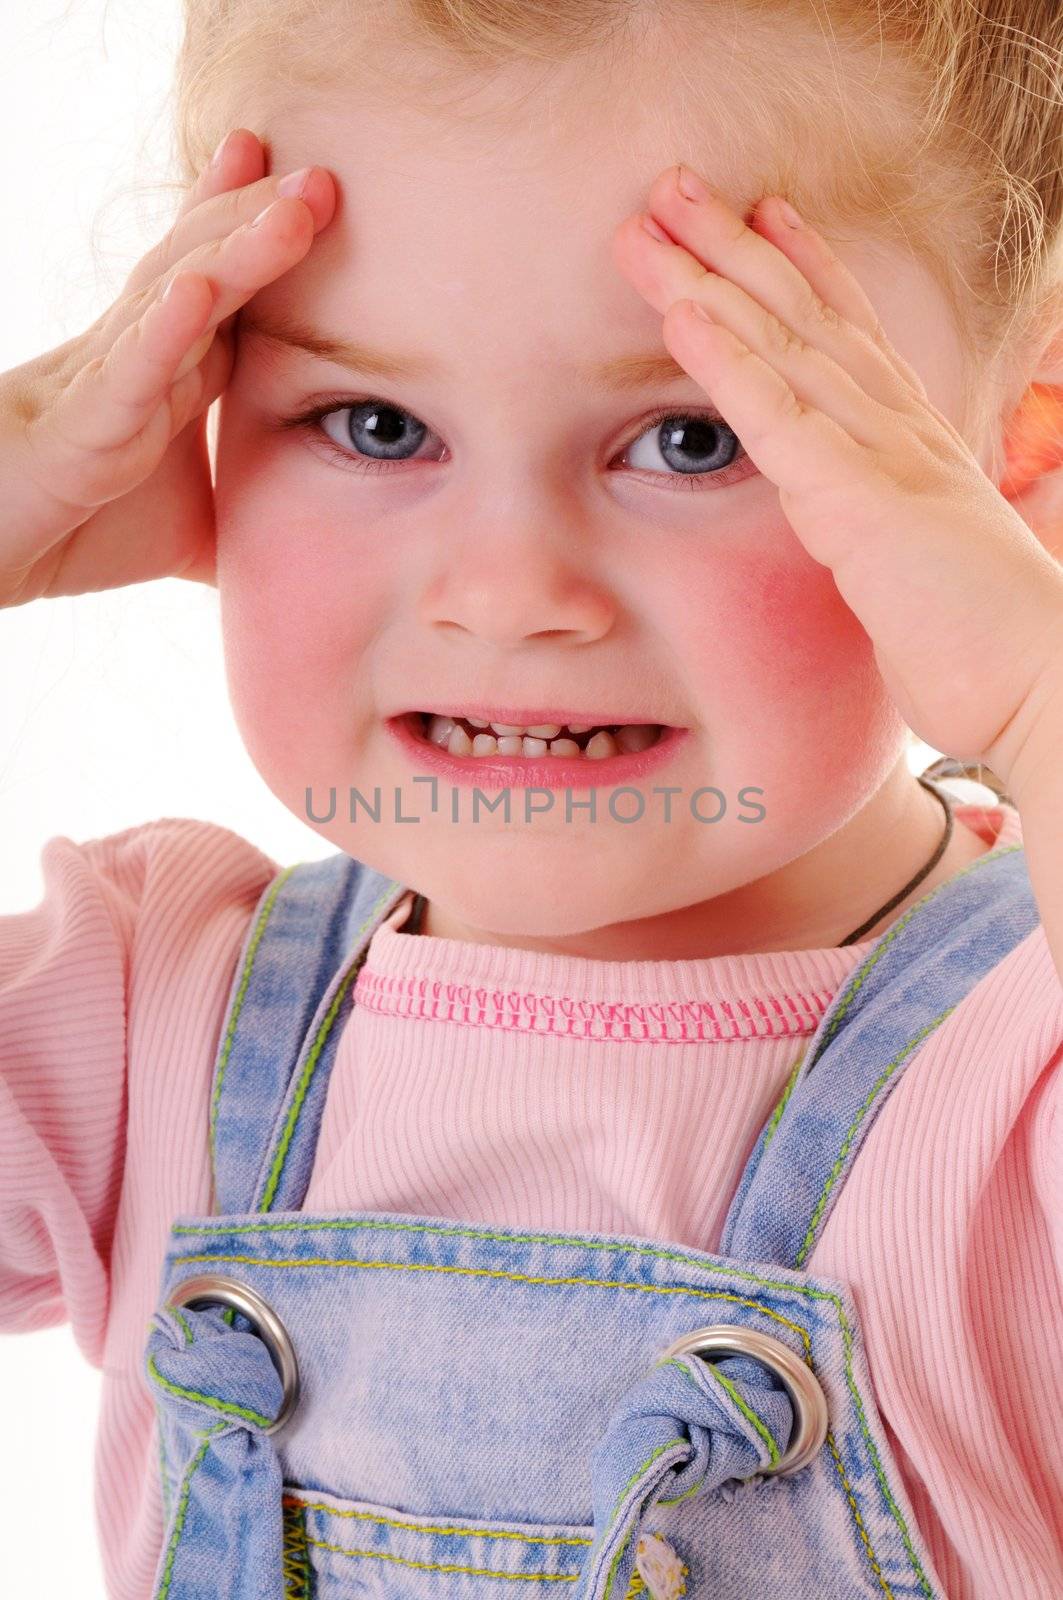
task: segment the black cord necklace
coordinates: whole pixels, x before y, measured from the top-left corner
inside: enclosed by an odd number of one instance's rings
[[[938,798],[945,812],[946,822],[943,836],[931,857],[923,867],[906,885],[847,937],[840,941],[840,947],[856,942],[888,912],[901,903],[921,881],[925,879],[941,859],[952,837],[954,824],[953,809],[947,794],[925,775],[918,775],[918,781]]]
[[[945,812],[946,822],[943,836],[931,857],[918,873],[899,891],[856,929],[840,942],[839,948],[856,942],[888,912],[901,903],[921,881],[925,879],[941,859],[952,837],[954,824],[953,810],[948,795],[924,774],[918,776],[918,781],[938,798]],[[410,919],[403,931],[413,934],[420,933],[426,900],[422,894],[416,893]]]

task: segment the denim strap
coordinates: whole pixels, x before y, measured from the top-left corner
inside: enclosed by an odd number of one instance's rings
[[[214,1071],[210,1118],[210,1143],[214,1191],[211,1208],[219,1215],[299,1208],[308,1185],[329,1078],[353,983],[373,932],[405,891],[404,887],[340,851],[328,857],[287,867],[264,889],[248,929],[232,983]]]
[[[986,853],[918,901],[889,927],[841,989],[820,1022],[781,1100],[754,1148],[726,1218],[719,1249],[728,1258],[803,1268],[876,1116],[925,1041],[986,975],[1039,925],[1040,916],[1029,880],[1023,845],[1009,845]]]

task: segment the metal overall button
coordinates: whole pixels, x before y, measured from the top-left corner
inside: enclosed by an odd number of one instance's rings
[[[822,1388],[812,1369],[779,1340],[756,1330],[733,1325],[711,1325],[694,1330],[678,1339],[663,1352],[660,1360],[691,1353],[703,1356],[722,1354],[752,1357],[771,1369],[788,1394],[794,1410],[794,1424],[787,1450],[775,1465],[760,1469],[759,1476],[789,1476],[803,1468],[818,1454],[826,1439],[829,1417],[827,1401]]]
[[[280,1411],[272,1424],[262,1430],[266,1434],[274,1434],[285,1424],[297,1405],[299,1396],[299,1374],[294,1348],[284,1324],[265,1299],[247,1285],[222,1275],[206,1274],[183,1281],[169,1298],[168,1305],[172,1308],[218,1303],[232,1307],[255,1325],[256,1331],[266,1347],[283,1385],[283,1396]]]

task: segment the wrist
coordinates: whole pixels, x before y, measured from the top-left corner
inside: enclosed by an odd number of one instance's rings
[[[1061,648],[1039,678],[1018,711],[984,755],[985,762],[1001,780],[1007,793],[1021,810],[1025,799],[1055,787],[1063,793],[1063,652]]]

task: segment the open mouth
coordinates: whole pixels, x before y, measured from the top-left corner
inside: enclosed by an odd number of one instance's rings
[[[571,725],[555,723],[526,727],[498,724],[426,711],[415,711],[406,714],[403,720],[416,737],[439,747],[452,756],[473,758],[507,756],[538,758],[550,756],[596,760],[641,752],[650,748],[669,730],[667,725],[644,723],[617,723],[597,725]]]

